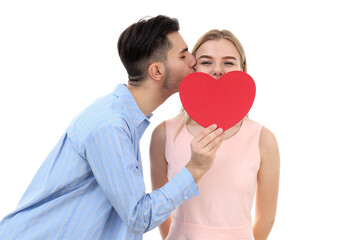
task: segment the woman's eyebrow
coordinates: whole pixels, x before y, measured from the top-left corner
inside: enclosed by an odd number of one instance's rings
[[[235,60],[237,59],[233,56],[226,56],[221,59],[231,59]]]
[[[213,59],[213,57],[209,55],[201,55],[198,59],[204,58]],[[222,59],[227,59],[238,60],[233,56],[224,56],[226,57],[222,57]]]
[[[208,58],[213,59],[213,57],[208,55],[201,55],[199,58],[199,59],[204,58]]]

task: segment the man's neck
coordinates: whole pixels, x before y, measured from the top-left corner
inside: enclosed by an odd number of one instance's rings
[[[127,87],[133,96],[138,106],[145,116],[147,116],[151,113],[163,103],[171,94],[164,94],[164,91],[161,89],[146,85],[147,84],[143,84],[139,86],[135,86],[129,85]]]

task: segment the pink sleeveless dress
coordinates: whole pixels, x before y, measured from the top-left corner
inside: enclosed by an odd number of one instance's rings
[[[262,126],[256,122],[248,119],[244,119],[240,130],[233,136],[225,140],[217,152],[214,164],[198,183],[200,194],[184,203],[174,210],[173,215],[173,219],[167,240],[205,240],[213,239],[220,240],[224,239],[249,240],[254,240],[252,228],[252,223],[251,210],[255,193],[258,172],[260,164],[259,139]],[[174,177],[187,163],[190,159],[191,155],[190,143],[193,137],[184,126],[175,139],[175,136],[182,121],[181,117],[177,117],[166,121],[166,141],[165,154],[168,165],[168,179]]]

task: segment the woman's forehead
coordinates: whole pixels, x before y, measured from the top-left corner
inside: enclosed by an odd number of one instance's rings
[[[216,40],[209,40],[203,43],[198,49],[196,53],[197,58],[203,56],[201,55],[206,55],[214,57],[214,58],[219,57],[230,56],[234,56],[239,59],[240,55],[238,51],[233,43],[226,39],[218,39]]]

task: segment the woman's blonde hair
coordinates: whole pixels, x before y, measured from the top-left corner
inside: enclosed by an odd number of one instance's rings
[[[236,37],[233,33],[228,30],[220,30],[214,29],[207,32],[202,36],[199,39],[195,44],[193,50],[192,49],[192,53],[196,58],[196,53],[198,49],[199,49],[201,45],[210,40],[217,40],[224,39],[228,40],[234,44],[240,55],[240,60],[242,68],[242,71],[247,73],[247,65],[245,53],[244,49],[241,43]],[[184,108],[182,107],[179,114],[183,119],[183,121],[177,132],[175,136],[176,139],[176,137],[184,126],[189,121],[190,117],[186,112]],[[248,115],[245,116],[248,117]]]

